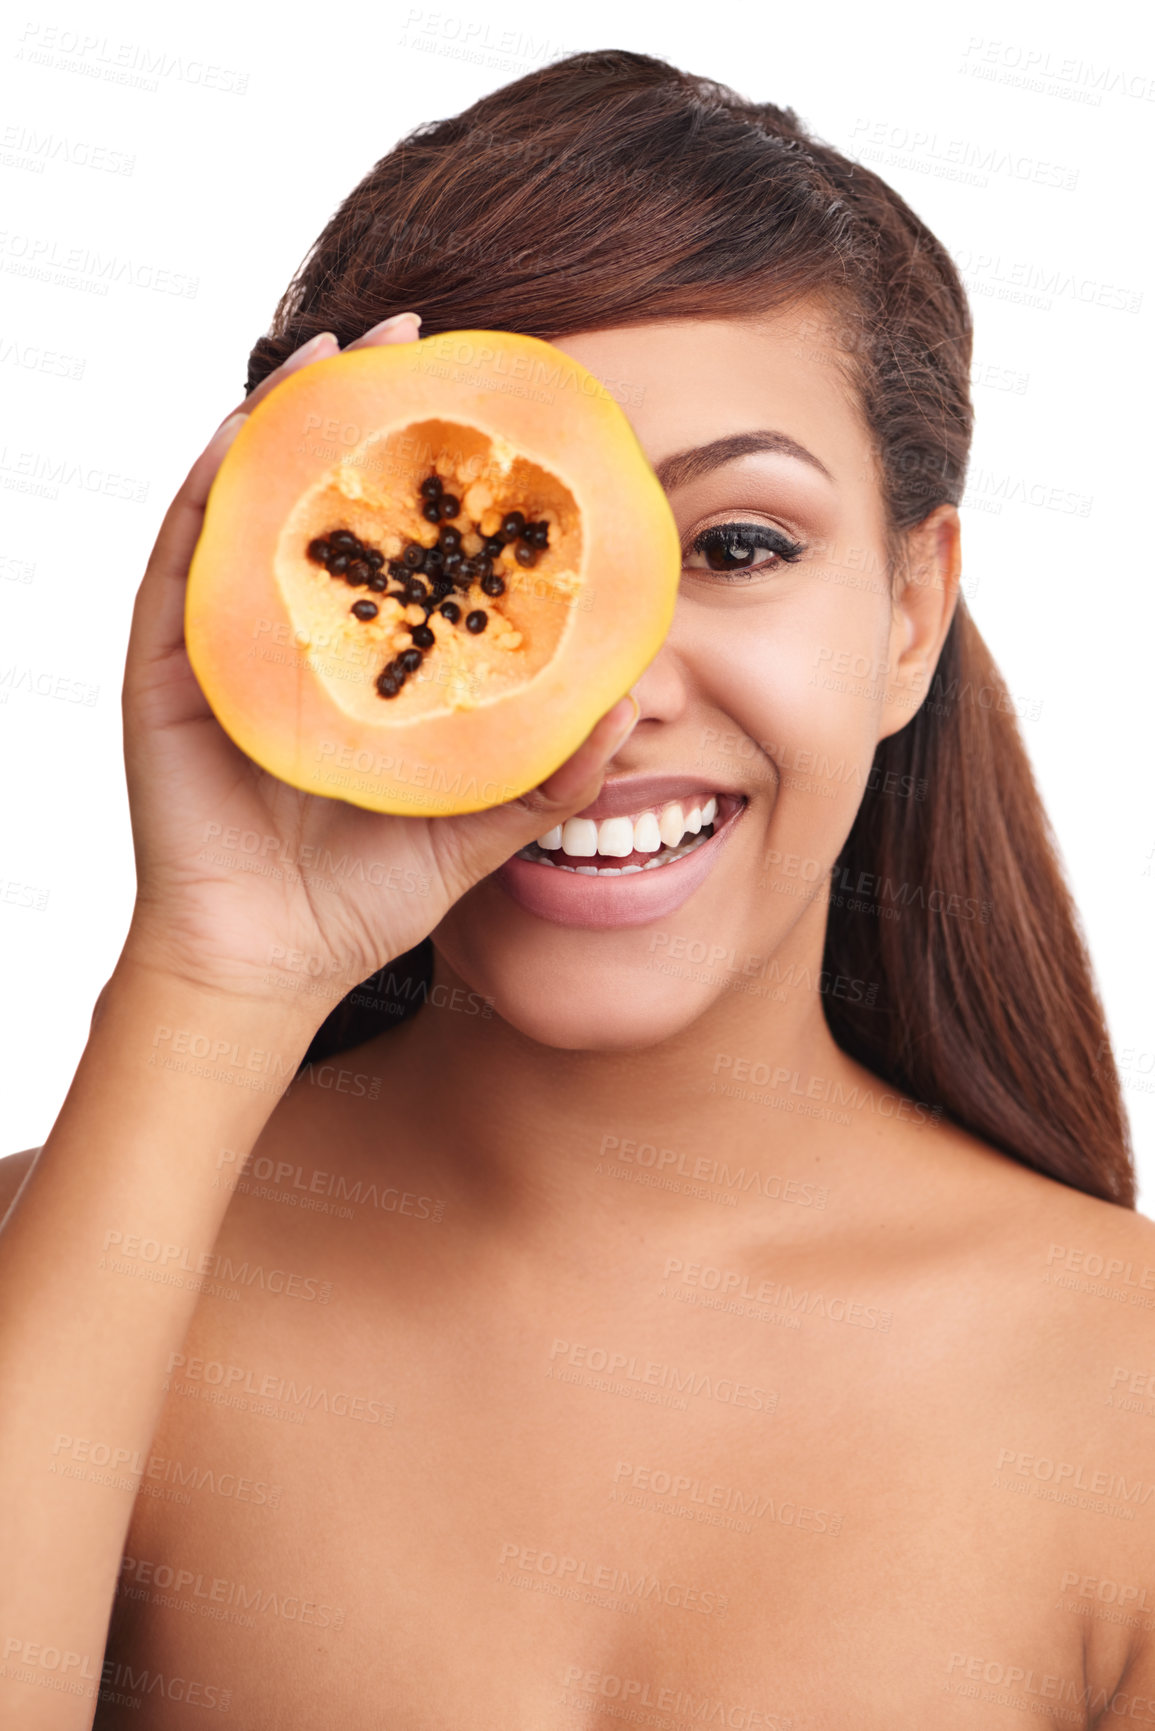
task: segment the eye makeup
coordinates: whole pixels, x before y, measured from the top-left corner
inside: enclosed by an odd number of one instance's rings
[[[735,520],[711,525],[699,532],[683,550],[683,570],[704,576],[708,574],[738,577],[756,574],[768,574],[800,559],[806,550],[805,546],[769,524]],[[700,564],[693,562],[695,554],[705,562]]]

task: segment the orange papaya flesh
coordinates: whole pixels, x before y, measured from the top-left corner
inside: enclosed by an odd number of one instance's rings
[[[682,562],[677,531],[666,499],[622,410],[594,375],[547,342],[510,333],[474,331],[340,354],[287,377],[254,410],[227,453],[211,490],[187,585],[186,642],[196,676],[221,725],[254,762],[295,787],[382,812],[444,814],[482,809],[517,797],[542,781],[576,749],[600,715],[635,682],[659,648],[671,622]]]

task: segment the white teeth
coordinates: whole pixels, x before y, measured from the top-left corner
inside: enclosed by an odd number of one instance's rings
[[[682,807],[678,804],[673,804],[664,808],[660,816],[659,831],[661,842],[668,847],[675,847],[681,842],[685,828]]]
[[[573,817],[566,821],[562,831],[562,849],[569,857],[588,857],[596,855],[598,847],[598,825],[592,820]]]
[[[657,818],[652,812],[646,812],[636,819],[631,827],[632,831],[632,849],[643,853],[655,853],[661,846],[663,840]]]
[[[611,857],[627,857],[634,849],[634,823],[627,817],[618,817],[603,820],[597,828],[597,850],[600,855]]]
[[[560,861],[536,859],[538,864],[580,875],[604,877],[629,874],[662,868],[678,860],[706,842],[707,837],[690,837],[676,850],[669,850],[648,859],[640,865],[633,862],[620,868],[565,864]],[[533,857],[523,850],[521,857]]]
[[[575,817],[551,828],[536,841],[537,855],[560,852],[571,859],[626,858],[634,853],[660,855],[622,868],[601,867],[602,871],[616,876],[619,870],[633,872],[668,863],[691,845],[705,827],[715,824],[720,806],[716,795],[687,808],[677,801],[656,810],[648,810],[635,817],[620,816],[601,820]],[[594,866],[562,868],[580,871],[587,875],[600,869]]]

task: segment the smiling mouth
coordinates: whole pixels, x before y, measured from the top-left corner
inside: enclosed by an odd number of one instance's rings
[[[730,794],[714,794],[675,801],[633,815],[595,820],[575,816],[520,850],[516,857],[537,865],[584,876],[611,877],[651,871],[677,863],[712,839],[735,817],[745,804],[744,798]]]

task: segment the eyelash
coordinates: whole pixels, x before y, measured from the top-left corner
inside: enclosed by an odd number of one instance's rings
[[[775,563],[768,565],[743,563],[727,567],[710,565],[707,569],[711,575],[732,576],[773,571],[800,558],[805,550],[803,545],[790,539],[780,531],[763,524],[732,522],[710,526],[695,538],[688,551],[709,556],[711,552],[724,555],[725,551],[752,552],[763,549],[775,555]],[[706,575],[707,571],[692,566],[695,575]]]

